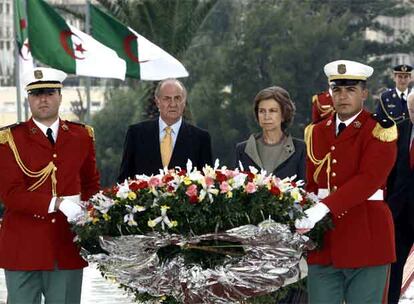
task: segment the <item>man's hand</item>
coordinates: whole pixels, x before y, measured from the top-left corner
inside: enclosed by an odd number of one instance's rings
[[[329,213],[329,208],[324,204],[320,202],[319,202],[312,207],[306,210],[305,209],[305,213],[306,217],[299,219],[298,218],[295,222],[295,226],[297,230],[297,232],[302,234],[307,232],[311,230],[315,225],[318,222],[328,213]]]

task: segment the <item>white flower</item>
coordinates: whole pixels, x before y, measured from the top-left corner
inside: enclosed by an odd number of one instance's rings
[[[134,219],[134,215],[133,213],[129,213],[124,216],[124,222],[128,224],[130,226],[136,226],[138,225],[136,221]]]
[[[170,228],[174,227],[176,225],[172,222],[171,222],[167,215],[167,210],[171,208],[163,204],[160,209],[161,209],[161,215],[155,219],[153,220],[149,220],[148,222],[148,226],[152,228],[156,226],[157,224],[161,223],[161,226],[164,231],[165,229],[165,225],[166,225]]]
[[[186,165],[187,174],[191,172],[193,168],[192,161],[189,159],[188,158]]]
[[[103,214],[106,214],[109,210],[115,203],[112,199],[106,196],[100,190],[100,192],[93,196],[91,200],[93,203],[95,209],[99,211]]]
[[[250,172],[256,175],[258,173],[258,169],[254,168],[256,167],[250,166],[249,167]]]
[[[219,167],[219,163],[220,163],[218,158],[216,158],[214,165],[213,171],[214,169],[214,171],[218,169]]]
[[[245,181],[247,177],[247,174],[241,173],[237,173],[233,178],[233,185],[232,183],[233,189],[237,189],[243,186],[244,186]]]
[[[128,180],[125,180],[124,183],[120,184],[118,184],[118,192],[116,193],[116,197],[123,199],[127,199],[129,192],[130,192]]]
[[[244,171],[244,168],[241,161],[239,159],[239,167],[241,171]]]

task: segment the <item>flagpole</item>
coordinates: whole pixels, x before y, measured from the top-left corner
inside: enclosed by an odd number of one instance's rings
[[[15,48],[15,80],[16,92],[17,114],[17,122],[21,122],[22,120],[22,116],[21,97],[20,74],[20,63],[19,56],[20,58],[19,50],[19,46],[17,42],[17,17],[18,19],[16,6],[14,6],[14,20],[13,24],[15,43],[14,42]]]
[[[85,122],[90,125],[91,119],[91,104],[90,91],[91,81],[90,77],[86,77],[86,86],[85,88],[86,92],[87,108]],[[85,28],[86,34],[90,35],[90,1],[88,0],[86,2],[86,15]]]

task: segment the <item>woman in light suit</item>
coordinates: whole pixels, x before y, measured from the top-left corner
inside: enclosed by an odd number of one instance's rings
[[[290,177],[296,175],[298,179],[305,180],[305,165],[306,151],[305,144],[302,140],[294,138],[288,133],[288,127],[292,123],[295,112],[295,106],[288,92],[282,88],[277,86],[273,86],[264,89],[259,92],[254,99],[254,112],[256,119],[262,130],[260,133],[251,135],[247,140],[237,144],[236,149],[236,167],[238,167],[240,162],[246,171],[250,165],[260,169],[265,169],[268,173],[272,173],[276,176],[280,178]]]

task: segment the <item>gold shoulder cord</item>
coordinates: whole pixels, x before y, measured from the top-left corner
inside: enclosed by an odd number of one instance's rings
[[[325,163],[326,163],[327,167],[326,169],[328,189],[330,192],[330,180],[329,178],[331,170],[331,152],[328,152],[323,159],[319,160],[314,156],[313,149],[313,130],[314,126],[315,125],[311,124],[305,128],[305,140],[307,152],[307,154],[312,163],[316,166],[316,169],[313,175],[313,180],[317,183],[318,178],[319,174]]]
[[[388,112],[385,108],[382,98],[382,94],[381,93],[379,101],[382,109],[386,116],[395,123],[397,122],[395,121],[402,119],[403,117],[402,115],[398,117],[394,118],[390,116]]]
[[[51,176],[52,186],[52,193],[55,197],[57,193],[56,187],[57,183],[55,172],[55,166],[52,161],[44,168],[39,171],[32,171],[25,166],[21,159],[17,148],[14,141],[13,136],[10,129],[7,129],[0,132],[0,144],[8,143],[10,148],[14,155],[16,161],[18,165],[25,175],[32,178],[38,178],[38,181],[28,188],[29,191],[33,191],[40,187],[50,175]]]

